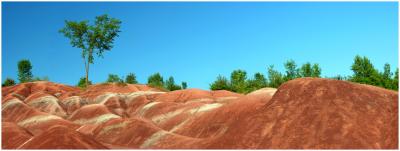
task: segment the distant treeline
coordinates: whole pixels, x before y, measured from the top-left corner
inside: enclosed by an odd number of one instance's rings
[[[232,72],[229,81],[226,77],[219,75],[217,78],[210,86],[210,90],[227,90],[239,93],[246,93],[265,87],[272,87],[277,88],[283,83],[296,78],[307,77],[320,77],[322,71],[318,64],[305,63],[298,68],[294,60],[290,60],[283,64],[286,70],[284,74],[280,73],[279,71],[275,70],[273,64],[266,69],[268,74],[267,78],[261,73],[255,73],[253,77],[248,79],[247,76],[246,71],[242,70],[235,70]],[[366,57],[362,57],[357,55],[354,59],[354,62],[351,66],[351,70],[353,71],[353,75],[347,76],[343,76],[339,75],[332,77],[324,77],[327,78],[355,82],[359,83],[372,85],[382,87],[387,89],[398,90],[398,67],[393,74],[388,63],[385,63],[383,73],[376,69],[374,67],[370,60]]]
[[[230,79],[227,78],[221,75],[217,76],[217,78],[210,86],[210,90],[227,90],[239,93],[248,93],[261,88],[268,87],[272,87],[277,88],[283,83],[290,80],[303,77],[320,77],[322,71],[318,63],[312,64],[308,62],[298,67],[294,60],[289,60],[284,63],[285,70],[284,74],[276,70],[272,64],[267,69],[267,76],[259,72],[255,73],[253,77],[249,78],[248,79],[246,71],[242,70],[234,70],[231,74]],[[333,77],[324,77],[327,78],[348,81],[372,85],[394,90],[398,91],[398,67],[393,74],[390,64],[386,63],[382,72],[375,68],[371,62],[367,57],[362,57],[357,55],[354,59],[354,63],[349,67],[353,71],[353,75],[347,76],[338,75]],[[187,83],[183,81],[180,85],[175,83],[174,79],[171,75],[168,79],[164,80],[160,73],[156,73],[148,76],[147,84],[151,86],[170,91],[183,89],[187,89]],[[18,62],[18,79],[20,83],[36,81],[48,81],[48,77],[41,78],[32,76],[32,66],[29,60],[22,60]],[[133,73],[129,73],[124,79],[115,74],[109,74],[105,83],[115,83],[123,85],[130,84],[137,84],[136,75]],[[1,86],[11,86],[17,84],[12,78],[7,78]],[[81,77],[77,85],[79,87],[86,88],[86,81],[85,77]],[[92,85],[92,82],[88,80],[88,85]]]

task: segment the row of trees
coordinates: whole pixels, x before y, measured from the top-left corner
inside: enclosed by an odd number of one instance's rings
[[[273,64],[266,69],[268,74],[267,78],[261,73],[255,73],[253,77],[247,80],[247,73],[243,70],[234,70],[231,74],[230,79],[220,75],[217,78],[210,86],[210,90],[227,90],[240,93],[246,93],[265,87],[272,87],[277,88],[283,83],[290,80],[297,78],[306,77],[320,77],[322,71],[318,64],[312,64],[308,62],[299,67],[298,68],[294,60],[290,60],[284,63],[285,71],[283,74],[279,71],[275,70]],[[394,73],[392,72],[388,63],[385,64],[383,72],[379,72],[379,70],[375,69],[373,65],[370,60],[366,57],[362,57],[357,55],[354,59],[354,63],[352,64],[351,69],[353,71],[353,75],[347,76],[342,76],[340,75],[332,77],[324,77],[328,78],[340,80],[349,81],[377,86],[382,87],[387,89],[398,90],[398,67]]]
[[[30,82],[39,81],[49,81],[49,78],[46,76],[42,78],[38,77],[34,77],[32,73],[32,69],[33,67],[30,61],[26,59],[25,59],[18,61],[18,79],[20,83]],[[16,84],[18,83],[14,80],[15,79],[10,78],[6,78],[2,85],[3,86],[12,86]]]
[[[268,77],[266,78],[263,74],[259,72],[255,73],[253,77],[248,79],[246,71],[242,70],[235,70],[232,72],[229,80],[225,77],[221,75],[218,76],[216,81],[210,84],[210,90],[227,90],[240,93],[246,93],[265,87],[275,87],[275,88],[279,86],[283,83],[290,80],[301,77],[320,77],[321,73],[321,69],[318,64],[314,64],[308,63],[304,64],[298,69],[296,64],[293,60],[289,60],[284,64],[286,71],[285,75],[274,69],[274,66],[272,65],[268,67]]]
[[[156,73],[151,75],[148,77],[147,85],[171,91],[183,89],[187,89],[187,83],[182,81],[181,85],[176,85],[174,79],[171,75],[165,82],[164,80],[160,73]],[[115,74],[109,74],[107,80],[104,82],[109,83],[128,84],[137,84],[138,82],[134,73],[130,73],[126,76],[125,80],[117,75]],[[86,87],[86,81],[85,77],[81,77],[77,85],[78,86],[84,88]],[[93,83],[90,81],[88,81],[88,84],[90,85]]]

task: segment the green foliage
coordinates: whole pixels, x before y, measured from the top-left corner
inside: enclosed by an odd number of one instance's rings
[[[399,71],[398,70],[398,67],[395,72],[394,76],[392,80],[392,89],[394,90],[398,90],[398,83],[399,85],[398,81],[398,77],[399,79],[398,74]]]
[[[262,88],[263,88],[268,86],[268,84],[267,80],[263,74],[258,72],[254,74],[254,78],[252,79],[247,80],[247,86],[246,93]]]
[[[175,84],[174,78],[171,76],[165,81],[165,88],[168,90],[172,91],[176,90],[180,90],[181,88],[181,86]]]
[[[31,70],[32,70],[32,66],[29,60],[20,60],[18,63],[18,79],[20,82],[21,83],[28,82],[32,81],[33,76]]]
[[[136,79],[136,75],[134,73],[130,73],[126,76],[125,83],[132,84],[137,84],[138,83]]]
[[[302,65],[300,69],[299,73],[301,77],[311,77],[312,75],[312,68],[310,63],[308,61],[307,63]]]
[[[182,85],[182,89],[187,89],[187,83],[186,82],[182,82],[181,87]]]
[[[220,74],[217,78],[217,80],[213,82],[210,86],[210,89],[213,90],[231,90],[230,85],[230,83],[227,78],[221,75]]]
[[[268,67],[268,71],[269,87],[271,87],[276,88],[280,86],[281,84],[285,82],[284,77],[279,71],[275,70],[274,71],[274,66],[272,65]]]
[[[336,75],[338,76],[330,77],[330,79],[340,80],[345,81],[349,80],[348,79],[348,77],[340,75]]]
[[[31,80],[34,81],[49,81],[49,78],[46,76],[42,77],[44,78],[36,77],[35,77]]]
[[[85,77],[81,77],[77,85],[78,87],[85,88],[90,85],[93,83],[90,81],[88,81],[88,85],[86,85],[86,78]]]
[[[320,69],[319,64],[314,64],[312,67],[311,77],[320,77],[321,73],[321,67]]]
[[[231,90],[234,92],[242,93],[246,92],[246,80],[247,78],[246,73],[247,75],[246,71],[242,70],[235,70],[231,73],[231,77],[230,81],[231,85]]]
[[[70,44],[74,47],[82,49],[82,57],[84,60],[86,75],[86,83],[88,83],[89,78],[88,80],[89,64],[93,64],[94,58],[93,53],[95,53],[102,58],[104,51],[109,51],[113,46],[114,37],[118,37],[121,21],[115,18],[111,18],[107,15],[96,16],[94,24],[90,25],[88,21],[82,21],[78,22],[74,21],[65,21],[65,27],[59,30],[64,36],[70,39]]]
[[[352,66],[351,65],[351,69],[354,73],[350,80],[351,81],[359,83],[374,85],[379,86],[383,86],[380,80],[381,80],[377,70],[374,67],[370,61],[367,57],[362,57],[357,55],[354,60],[354,62]]]
[[[9,78],[6,78],[6,79],[2,85],[2,87],[10,86],[14,86],[16,83],[13,79]]]
[[[109,74],[108,77],[107,81],[105,82],[110,83],[124,83],[124,82],[121,78],[120,79],[118,75],[114,74]]]
[[[161,73],[156,73],[152,75],[151,74],[148,78],[148,80],[147,84],[151,86],[162,88],[164,87],[164,82],[163,77],[159,74]]]
[[[284,66],[286,70],[286,75],[284,77],[285,81],[288,81],[296,78],[299,77],[299,69],[298,71],[297,66],[295,62],[296,61],[290,60],[288,60],[284,65]]]

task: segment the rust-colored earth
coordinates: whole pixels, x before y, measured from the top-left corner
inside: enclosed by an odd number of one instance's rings
[[[277,89],[269,88],[264,88],[245,95],[226,91],[208,91],[197,89],[190,89],[167,92],[144,85],[131,85],[103,84],[93,85],[84,91],[78,88],[50,82],[33,82],[2,88],[2,149],[9,149],[189,149],[398,149],[398,92],[371,86],[342,81],[316,78],[300,78],[285,83]]]

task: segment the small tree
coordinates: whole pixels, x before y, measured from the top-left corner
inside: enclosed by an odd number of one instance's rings
[[[171,91],[178,90],[182,89],[181,88],[180,86],[175,84],[174,78],[171,76],[168,78],[169,79],[165,81],[165,88]]]
[[[114,74],[110,74],[109,73],[108,78],[106,82],[111,83],[119,82],[117,83],[123,83],[123,80],[121,78],[120,79],[118,75]]]
[[[253,79],[247,80],[247,86],[246,93],[249,92],[262,88],[267,87],[268,85],[267,79],[265,78],[263,74],[259,73],[255,73]]]
[[[392,87],[394,90],[398,90],[398,79],[399,81],[398,72],[399,72],[398,69],[399,68],[397,68],[394,74],[394,76],[392,82],[393,82]]]
[[[21,83],[28,82],[32,81],[33,76],[31,71],[32,67],[32,66],[29,60],[22,60],[18,62],[18,79],[20,82]]]
[[[300,72],[299,73],[301,77],[311,77],[312,75],[312,68],[310,63],[308,61],[307,63],[303,64],[300,69]]]
[[[312,68],[311,77],[320,77],[321,73],[321,67],[320,69],[319,64],[313,64]]]
[[[6,79],[2,85],[4,87],[8,86],[12,86],[16,84],[16,83],[13,79],[9,78],[6,78]]]
[[[269,83],[269,87],[273,87],[276,88],[280,86],[284,81],[284,78],[282,74],[276,70],[272,69],[275,67],[272,65],[268,67],[268,75]]]
[[[163,77],[159,74],[161,73],[156,73],[152,75],[151,74],[148,78],[148,82],[147,83],[148,85],[157,87],[162,88],[164,87],[164,82]]]
[[[380,78],[378,72],[374,67],[370,61],[367,57],[362,57],[357,55],[354,60],[354,62],[350,69],[352,69],[354,73],[350,80],[354,82],[362,83],[367,84],[379,86],[383,86],[380,81]]]
[[[220,74],[217,78],[217,80],[213,82],[210,86],[210,89],[213,90],[231,90],[229,80],[228,82],[227,78],[221,75]]]
[[[70,39],[70,42],[73,47],[80,48],[82,51],[82,57],[84,62],[86,75],[86,85],[88,85],[89,79],[89,65],[93,64],[94,58],[93,53],[95,52],[98,56],[103,57],[103,52],[111,50],[113,46],[114,37],[118,37],[119,30],[121,22],[119,19],[111,18],[107,15],[100,15],[102,16],[97,16],[95,20],[94,25],[89,25],[88,21],[82,21],[78,22],[72,21],[65,21],[66,26],[59,31],[61,33],[66,37]]]
[[[186,82],[182,82],[181,86],[182,84],[182,89],[187,89],[187,83]]]
[[[243,70],[234,70],[231,74],[231,82],[230,80],[231,86],[231,90],[235,92],[243,93],[246,92],[246,78],[247,80],[246,72]]]
[[[299,72],[297,68],[297,66],[295,62],[296,61],[290,60],[288,60],[284,65],[286,70],[286,74],[284,78],[285,81],[288,81],[296,78],[299,77]]]
[[[78,87],[85,88],[90,85],[93,83],[90,81],[88,81],[88,85],[87,86],[85,77],[81,77],[77,85]]]
[[[125,83],[133,84],[137,84],[138,83],[136,79],[136,77],[134,73],[130,73],[126,76]]]

